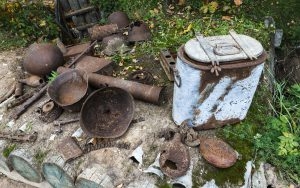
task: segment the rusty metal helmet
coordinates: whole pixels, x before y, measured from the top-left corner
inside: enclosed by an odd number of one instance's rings
[[[70,111],[71,112],[79,112],[81,108],[83,103],[88,95],[89,88],[88,85],[88,77],[86,73],[84,71],[75,69],[71,69],[61,74],[57,77],[51,82],[48,88],[48,94],[53,101],[66,110]]]
[[[134,22],[130,25],[128,33],[128,41],[131,42],[145,41],[150,39],[151,37],[151,33],[149,28],[148,28],[147,24],[141,21],[138,21]]]
[[[116,11],[109,15],[108,19],[108,23],[113,24],[117,24],[119,29],[120,29],[124,28],[128,26],[130,22],[129,21],[128,15],[125,13],[121,11]]]
[[[45,43],[39,44],[35,43],[31,45],[30,46],[26,53],[23,63],[24,68],[27,72],[31,74],[40,76],[44,76],[51,73],[52,70],[55,70],[60,66],[64,64],[63,54],[57,46],[51,44]]]
[[[81,110],[80,117],[80,125],[83,131],[88,135],[92,137],[105,138],[113,138],[118,137],[124,134],[128,128],[134,114],[134,102],[133,98],[130,93],[120,88],[112,87],[105,87],[107,88],[100,89],[92,93],[86,100]]]

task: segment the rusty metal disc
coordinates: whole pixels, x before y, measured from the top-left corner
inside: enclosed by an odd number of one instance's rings
[[[133,98],[130,93],[122,89],[114,87],[108,87],[96,91],[91,94],[84,103],[81,110],[80,119],[80,125],[83,131],[87,134],[92,137],[105,138],[114,138],[123,135],[126,131],[129,125],[132,120],[134,112],[134,102]]]
[[[200,152],[205,160],[211,164],[219,168],[227,168],[235,164],[236,161],[238,157],[237,153],[232,147],[222,140],[217,138],[202,138],[200,144]]]
[[[181,139],[180,134],[176,133],[173,139],[163,146],[159,160],[160,167],[163,173],[168,176],[172,178],[176,178],[182,176],[186,173],[189,168],[190,164],[190,157],[189,152],[186,146],[181,143]]]
[[[55,80],[51,82],[48,88],[48,94],[53,101],[63,108],[69,111],[75,112],[79,112],[83,103],[85,99],[88,94],[88,81],[87,74],[83,71],[75,69],[74,70],[70,70],[59,75]]]
[[[41,107],[38,108],[39,118],[41,120],[48,123],[52,122],[58,118],[62,114],[63,110],[61,107],[54,103],[54,101],[50,100],[46,101]]]
[[[144,70],[137,70],[139,71],[135,71],[130,74],[129,73],[128,80],[130,80],[144,84],[152,85],[154,81],[153,75],[149,72]]]

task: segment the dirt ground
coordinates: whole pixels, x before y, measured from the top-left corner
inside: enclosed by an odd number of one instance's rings
[[[114,187],[122,188],[129,187],[161,187],[172,180],[168,178],[161,179],[155,175],[143,172],[147,168],[152,164],[159,153],[162,146],[165,142],[165,139],[159,136],[160,132],[166,128],[176,129],[176,126],[172,120],[171,114],[172,104],[172,83],[170,83],[166,90],[169,94],[166,101],[163,105],[159,106],[135,100],[134,116],[133,119],[142,119],[142,121],[130,125],[126,133],[117,139],[117,141],[130,143],[130,148],[122,149],[113,147],[96,150],[77,158],[69,163],[75,170],[77,176],[87,168],[94,166],[100,166],[111,179],[113,183]],[[9,127],[7,126],[9,121],[8,117],[12,111],[1,107],[0,112],[1,121],[0,128],[1,131],[10,132],[16,131],[25,124],[27,125],[26,133],[31,133],[34,131],[38,133],[38,137],[36,143],[17,143],[16,148],[27,148],[28,152],[33,156],[37,156],[37,154],[47,154],[43,158],[39,158],[40,162],[36,169],[40,170],[41,166],[41,162],[46,160],[49,156],[60,155],[59,146],[65,138],[72,135],[80,126],[79,122],[72,123],[63,127],[63,133],[54,133],[58,129],[51,123],[46,123],[39,120],[36,109],[48,99],[47,94],[32,106],[17,120]],[[17,49],[19,50],[0,52],[0,88],[0,96],[4,94],[12,85],[15,81],[14,69],[10,68],[10,64],[15,64],[22,59],[24,53],[24,49]],[[191,158],[193,170],[192,177],[197,186],[201,186],[212,179],[204,180],[201,175],[208,173],[205,162],[202,158],[197,147],[188,147]],[[2,175],[0,177],[0,187],[7,187],[11,188],[16,187],[31,187],[31,186],[11,180]],[[130,158],[133,150],[139,146],[141,146],[144,153],[143,156],[143,164],[138,164]],[[243,180],[243,171],[237,174],[240,183],[236,185],[227,182],[219,187],[241,187]],[[65,112],[58,118],[62,120],[79,118],[79,113],[71,113]],[[78,144],[83,145],[87,139],[85,133]],[[214,135],[214,131],[204,131],[208,135]],[[157,61],[151,63],[158,63],[157,67],[161,67]],[[54,140],[49,138],[55,134]],[[161,68],[156,70],[162,71]]]

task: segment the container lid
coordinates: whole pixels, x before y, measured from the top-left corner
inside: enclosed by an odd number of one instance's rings
[[[264,51],[262,45],[255,39],[251,37],[244,35],[238,34],[239,39],[243,42],[244,45],[242,49],[239,43],[237,43],[231,35],[226,35],[207,37],[204,38],[208,45],[206,49],[213,53],[219,62],[225,62],[248,59],[248,56],[243,49],[246,46],[248,52],[250,52],[252,56],[257,57],[261,55]],[[211,59],[209,58],[197,39],[193,38],[187,42],[184,46],[184,50],[187,56],[193,60],[200,62],[206,63],[210,63]]]

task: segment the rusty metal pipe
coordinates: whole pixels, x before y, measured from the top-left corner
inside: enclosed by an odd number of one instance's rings
[[[17,98],[23,95],[23,83],[18,82],[16,85],[15,92],[15,98]]]
[[[143,84],[137,82],[115,78],[110,76],[106,76],[93,73],[88,73],[88,81],[91,86],[95,88],[103,88],[103,86],[117,87],[123,89],[132,94],[133,97],[140,100],[147,102],[156,104],[160,104],[162,99],[161,92],[163,88],[162,87],[154,86]],[[60,74],[70,69],[64,67],[60,67],[56,71]]]

